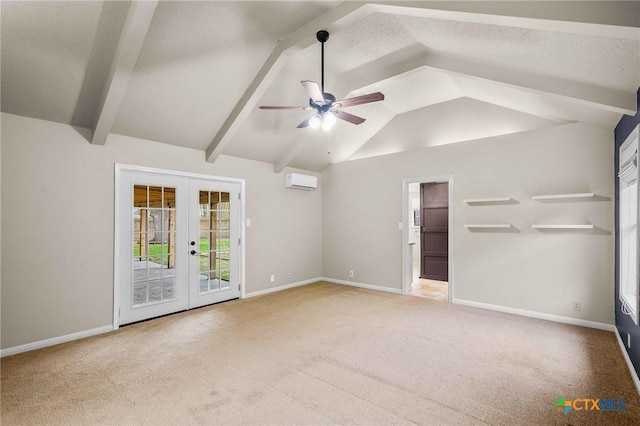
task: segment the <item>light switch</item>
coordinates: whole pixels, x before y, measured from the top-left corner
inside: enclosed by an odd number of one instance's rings
[[[401,230],[403,229],[403,224],[404,223],[400,222],[398,224],[398,229]]]
[[[246,219],[246,227],[250,227],[251,225],[251,219]]]

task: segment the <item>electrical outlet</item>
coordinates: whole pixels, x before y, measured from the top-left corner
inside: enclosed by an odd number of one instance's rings
[[[352,278],[354,277],[354,272],[355,271],[351,270],[349,272],[349,277]]]
[[[631,344],[631,340],[630,333],[627,333],[627,345],[630,350]]]
[[[273,283],[275,282],[275,275],[270,275],[270,282]]]
[[[292,273],[290,272],[288,272],[287,277],[290,278],[292,277]]]
[[[581,309],[581,302],[575,301],[577,302],[573,302],[573,307],[572,309],[576,311],[580,311]]]

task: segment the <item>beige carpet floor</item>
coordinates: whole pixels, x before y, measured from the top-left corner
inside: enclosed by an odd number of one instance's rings
[[[264,296],[221,304],[129,326],[112,333],[1,359],[1,395],[2,425],[64,424],[127,424],[357,424],[380,425],[403,424],[527,425],[566,424],[640,424],[639,400],[613,333],[443,303],[423,298],[396,295],[325,283],[318,283]],[[565,415],[554,407],[559,398],[624,398],[628,408],[623,412],[573,410]]]

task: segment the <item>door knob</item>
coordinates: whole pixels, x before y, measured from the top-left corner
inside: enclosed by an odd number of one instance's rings
[[[191,255],[195,255],[200,254],[200,253],[194,250],[191,250],[190,253]]]

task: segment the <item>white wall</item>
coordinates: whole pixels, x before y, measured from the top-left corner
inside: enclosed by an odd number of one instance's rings
[[[246,292],[252,292],[321,276],[321,187],[313,192],[289,190],[284,187],[284,172],[276,175],[271,164],[223,156],[214,164],[206,163],[203,152],[111,134],[105,146],[92,146],[78,133],[87,131],[61,124],[2,113],[1,197],[2,215],[1,254],[1,303],[2,349],[105,326],[112,323],[113,301],[114,165],[120,163],[246,179],[246,217],[251,219],[251,227],[246,228]],[[276,284],[269,282],[269,274],[276,274]]]
[[[613,324],[613,168],[612,133],[606,129],[575,123],[540,130],[341,163],[330,166],[323,174],[323,276],[397,289],[401,289],[401,234],[397,224],[402,220],[402,179],[447,175],[454,175],[453,245],[450,249],[454,259],[454,298],[610,324]],[[583,202],[543,203],[531,200],[531,194],[593,192],[604,198]],[[530,228],[532,223],[594,223],[597,228],[593,231],[565,232],[541,232]],[[466,223],[512,223],[518,232],[504,233],[470,232],[462,226]],[[471,207],[463,203],[464,198],[508,196],[519,202],[512,205]],[[572,311],[573,301],[581,301],[582,311]],[[348,278],[348,270],[355,270],[354,278]]]

